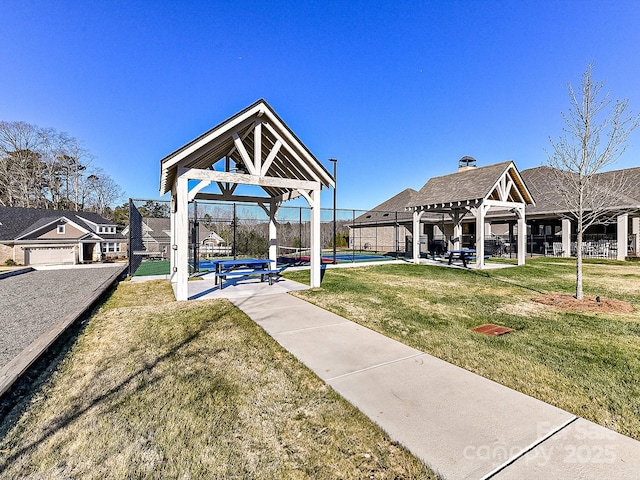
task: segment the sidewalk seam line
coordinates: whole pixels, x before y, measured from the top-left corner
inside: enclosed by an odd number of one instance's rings
[[[291,306],[285,305],[281,306],[271,306],[264,308],[260,309],[261,312],[270,313],[274,311],[291,309]],[[261,295],[264,296],[268,296],[266,293],[265,295]],[[277,295],[275,294],[268,294],[271,295]]]
[[[324,380],[325,382],[329,382],[338,379],[356,374],[370,370],[380,367],[388,365],[419,356],[426,355],[424,352],[418,352],[418,353],[405,357],[392,360],[378,364],[367,367],[362,369],[340,375],[330,378]]]
[[[339,322],[330,324],[314,326],[310,327],[301,328],[293,330],[288,330],[283,332],[279,332],[275,335],[280,335],[285,334],[302,332],[312,330],[328,327],[347,324],[351,322],[346,320]]]
[[[574,416],[556,428],[540,439],[535,441],[528,447],[524,449],[512,458],[506,461],[479,479],[482,480],[488,480],[506,468],[520,458],[540,445],[548,439],[567,427],[580,417],[573,415]]]

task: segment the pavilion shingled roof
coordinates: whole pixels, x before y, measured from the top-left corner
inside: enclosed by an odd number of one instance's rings
[[[563,205],[565,203],[559,191],[555,186],[555,175],[551,168],[547,166],[543,166],[521,171],[521,175],[527,186],[536,200],[536,206],[527,206],[527,214],[541,214],[556,213],[567,210]]]
[[[562,214],[567,212],[566,202],[556,185],[557,175],[550,166],[542,166],[521,171],[521,175],[527,186],[536,200],[536,206],[527,205],[527,215],[535,215]],[[611,208],[634,209],[640,209],[640,167],[628,169],[597,173],[596,178],[604,184],[623,174],[627,183],[632,186],[626,194],[620,195],[610,200]]]

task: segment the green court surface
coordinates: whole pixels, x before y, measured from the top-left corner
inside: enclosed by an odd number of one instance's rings
[[[142,262],[136,271],[134,276],[141,276],[164,275],[168,275],[170,272],[170,261],[166,260],[160,261],[148,261]]]

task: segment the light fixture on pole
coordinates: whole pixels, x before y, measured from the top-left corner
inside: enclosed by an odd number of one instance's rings
[[[337,179],[337,162],[338,160],[334,158],[330,158],[329,161],[333,163],[333,176],[334,180],[333,199],[333,264],[337,264],[336,255],[336,246],[337,242],[336,235],[336,201]]]

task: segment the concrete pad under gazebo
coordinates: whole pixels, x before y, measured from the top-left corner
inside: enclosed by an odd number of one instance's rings
[[[302,196],[307,201],[311,210],[310,244],[311,250],[311,287],[319,287],[321,278],[320,211],[320,192],[323,187],[335,187],[335,180],[316,158],[263,99],[253,104],[182,147],[161,160],[160,195],[171,192],[171,248],[170,253],[171,269],[170,278],[178,301],[189,299],[188,284],[189,271],[188,260],[189,203],[197,199],[233,202],[246,202],[260,205],[269,216],[269,259],[275,262],[277,254],[276,216],[282,203]],[[239,185],[259,187],[262,192],[257,195],[242,195],[236,192]],[[211,187],[217,187],[215,192],[205,191]]]

